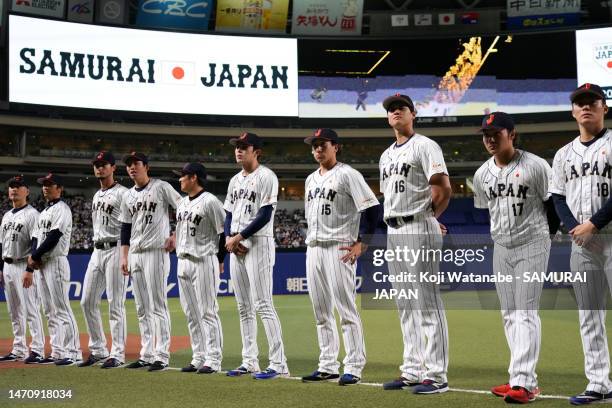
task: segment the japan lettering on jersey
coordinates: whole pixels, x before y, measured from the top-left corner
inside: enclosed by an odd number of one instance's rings
[[[50,251],[43,255],[43,260],[59,256],[67,256],[69,251],[72,229],[72,214],[71,210],[66,203],[60,200],[50,204],[40,213],[35,234],[38,246],[42,244],[50,231],[57,229],[62,233],[59,241],[55,247]]]
[[[228,192],[224,204],[224,209],[232,214],[231,233],[238,233],[248,226],[255,218],[260,208],[269,205],[273,206],[272,218],[267,224],[254,234],[254,236],[260,236],[273,237],[273,223],[277,200],[278,192],[278,180],[273,171],[263,165],[259,165],[257,169],[251,173],[245,176],[240,172],[231,179],[228,188]]]
[[[432,210],[431,188],[428,182],[432,176],[439,173],[448,174],[441,148],[436,142],[420,134],[414,134],[408,141],[399,146],[395,143],[385,150],[381,157],[379,165],[380,169],[380,189],[384,196],[384,219],[417,214]]]
[[[125,187],[117,183],[105,190],[101,189],[96,192],[93,198],[92,205],[93,237],[94,242],[114,242],[120,240],[121,224],[119,218],[121,210],[121,204],[123,199],[123,195],[129,190]]]
[[[0,227],[0,241],[2,245],[2,252],[1,256],[15,259],[15,260],[25,258],[31,253],[31,239],[35,231],[39,215],[39,212],[28,204],[26,206],[19,209],[17,211],[13,210],[8,211],[3,217]]]
[[[124,194],[121,208],[120,221],[126,223],[132,223],[130,242],[130,251],[137,252],[147,249],[160,249],[164,247],[165,240],[170,236],[170,229],[168,212],[170,207],[176,208],[181,196],[170,184],[162,180],[152,178],[144,188],[138,190],[135,185]]]
[[[216,255],[219,250],[219,239],[218,234],[223,233],[224,226],[225,214],[222,203],[213,195],[207,192],[204,192],[193,200],[188,197],[183,197],[179,202],[176,215],[177,222],[176,233],[176,251],[179,256],[185,254],[200,258],[211,255]]]
[[[308,229],[306,240],[307,245],[313,242],[341,242],[352,243],[356,242],[359,230],[360,212],[370,207],[379,205],[375,195],[365,181],[361,173],[346,164],[338,162],[332,169],[321,175],[318,169],[307,177],[305,184],[305,210]]]
[[[578,137],[568,144],[559,149],[555,156],[552,169],[553,175],[549,192],[565,196],[567,204],[576,220],[581,223],[591,218],[605,203],[609,199],[612,180],[612,130],[607,129],[606,133],[588,147],[582,144]],[[605,229],[610,229],[610,223]]]
[[[511,247],[525,244],[549,234],[546,212],[543,202],[549,198],[548,187],[552,172],[550,166],[544,159],[525,151],[517,150],[515,157],[504,169],[497,166],[493,157],[484,163],[476,172],[473,180],[474,198],[474,207],[489,209],[491,228],[491,236],[495,242],[506,247]]]

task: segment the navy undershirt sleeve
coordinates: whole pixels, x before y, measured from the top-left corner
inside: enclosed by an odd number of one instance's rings
[[[578,221],[576,220],[568,206],[566,201],[566,197],[563,195],[553,193],[552,196],[553,202],[558,216],[568,230],[572,229],[579,225]]]
[[[240,233],[245,240],[250,237],[261,229],[271,220],[273,209],[273,205],[267,205],[260,208],[252,222],[242,231]]]
[[[132,225],[131,223],[122,223],[121,228],[121,233],[120,238],[122,247],[124,245],[129,246],[130,244]]]
[[[226,212],[226,216],[224,224],[224,230],[225,236],[230,236],[231,234],[232,214],[231,212],[227,211]]]
[[[55,229],[48,232],[47,236],[40,246],[33,251],[31,256],[33,260],[37,261],[41,261],[43,255],[52,250],[56,246],[63,234],[59,229]]]

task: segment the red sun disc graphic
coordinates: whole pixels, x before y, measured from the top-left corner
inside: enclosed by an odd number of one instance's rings
[[[612,68],[612,61],[608,61],[607,66],[608,68]]]
[[[177,66],[172,69],[172,74],[174,78],[179,80],[183,78],[185,74],[183,68]]]

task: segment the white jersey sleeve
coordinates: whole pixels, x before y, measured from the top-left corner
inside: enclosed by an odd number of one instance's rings
[[[448,171],[446,167],[442,151],[439,145],[433,141],[429,140],[432,143],[423,143],[419,144],[419,156],[421,161],[421,165],[427,181],[431,180],[433,175],[442,173],[443,174],[448,175]]]
[[[160,186],[161,194],[165,199],[167,206],[172,208],[177,209],[180,198],[181,200],[181,196],[168,182],[163,182]]]
[[[177,217],[177,227],[176,231],[177,245],[177,256],[182,257],[189,256],[197,258],[201,258],[205,256],[216,255],[218,251],[218,234],[223,232],[224,211],[221,202],[213,195],[207,192],[203,192],[198,196],[193,198],[183,197],[179,201],[176,217]]]
[[[379,204],[375,194],[366,182],[362,174],[358,171],[348,165],[345,165],[344,178],[356,208],[358,212],[361,212],[368,208],[372,207]]]
[[[38,247],[42,244],[47,237],[49,232],[56,229],[62,233],[59,241],[53,249],[43,255],[43,260],[59,256],[67,256],[69,251],[72,232],[72,212],[66,203],[62,201],[57,201],[47,206],[40,214],[37,227],[37,243]]]
[[[553,194],[566,195],[565,186],[566,181],[565,172],[565,168],[566,156],[568,149],[566,145],[557,152],[554,157],[553,163],[552,170],[551,182],[549,186],[549,192]]]
[[[231,213],[233,213],[234,209],[234,202],[232,193],[234,189],[234,185],[237,178],[241,176],[238,174],[231,178],[229,183],[227,192],[223,207],[225,211],[227,211]]]
[[[31,239],[35,230],[39,212],[30,205],[27,205],[16,211],[12,210],[8,211],[4,216],[0,228],[0,237],[2,245],[2,254],[0,254],[3,258],[10,258],[17,260],[26,258],[31,252]]]
[[[476,171],[473,180],[474,204],[475,208],[482,209],[488,209],[488,200],[486,196],[484,188],[482,179],[483,177],[482,173],[487,171],[487,162],[482,166]]]
[[[95,194],[92,201],[93,242],[115,242],[120,239],[121,225],[120,216],[122,208],[124,194],[129,190],[120,184],[117,184],[105,190],[100,189]]]

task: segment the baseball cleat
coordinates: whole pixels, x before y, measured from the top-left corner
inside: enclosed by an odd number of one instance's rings
[[[147,361],[141,360],[140,359],[138,360],[133,362],[125,366],[125,368],[130,369],[138,369],[151,366],[151,363],[145,362]]]
[[[1,357],[0,358],[0,362],[7,362],[21,360],[24,358],[22,357],[20,357],[15,354],[11,352]]]
[[[302,377],[302,382],[319,382],[332,381],[336,381],[340,378],[339,374],[333,374],[322,372],[321,372],[317,370],[312,373],[312,374]]]
[[[612,403],[612,392],[605,394],[587,390],[581,394],[570,397],[570,404],[575,405],[585,405],[593,403]]]
[[[124,363],[115,358],[108,358],[101,366],[102,369],[107,369],[123,367]]]
[[[161,371],[165,370],[168,366],[169,365],[160,361],[155,361],[154,363],[149,366],[148,371],[150,372],[157,371]]]
[[[56,360],[54,357],[50,356],[48,356],[39,362],[39,364],[45,365],[50,364],[54,364]]]
[[[64,359],[59,359],[55,361],[55,365],[58,366],[70,366],[76,364],[76,362],[77,360],[70,358],[62,358]]]
[[[199,370],[194,366],[195,365],[189,364],[181,369],[181,372],[189,373],[196,372]]]
[[[252,377],[257,380],[267,380],[276,378],[281,377],[285,377],[289,376],[289,373],[280,373],[274,369],[268,368],[266,370],[256,373],[252,374]]]
[[[358,384],[361,380],[361,378],[351,374],[345,373],[340,378],[338,382],[339,385],[342,386],[353,385]]]
[[[523,387],[519,386],[514,386],[505,394],[504,401],[508,403],[516,403],[525,404],[534,401],[540,393],[540,388],[536,387],[531,391],[530,391]]]
[[[412,387],[422,384],[418,382],[412,382],[407,379],[404,377],[400,377],[397,379],[383,384],[383,389],[386,390],[401,390],[408,387]]]
[[[99,362],[108,358],[108,356],[104,357],[99,357],[95,356],[91,353],[88,358],[77,365],[79,367],[86,367],[91,366]]]
[[[442,393],[449,391],[448,383],[438,383],[432,380],[424,380],[421,384],[415,385],[412,389],[413,394],[422,394],[424,395]]]
[[[241,366],[233,370],[231,370],[227,372],[227,376],[234,377],[242,376],[243,375],[253,373],[243,366]]]
[[[25,359],[24,358],[24,363],[27,364],[41,364],[44,359],[41,355],[35,352],[30,352],[29,356]]]
[[[215,370],[209,366],[204,365],[198,370],[197,371],[198,374],[212,374],[217,372],[217,370]]]
[[[502,385],[501,385],[491,388],[491,392],[496,396],[501,397],[505,397],[506,393],[512,389],[512,387],[507,383]]]

